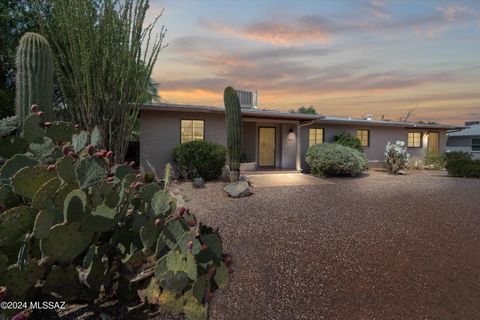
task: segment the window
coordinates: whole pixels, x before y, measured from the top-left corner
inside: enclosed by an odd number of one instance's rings
[[[480,139],[472,139],[472,151],[480,151]]]
[[[204,120],[181,120],[181,143],[185,143],[186,142],[204,140]]]
[[[407,147],[412,148],[418,148],[422,147],[422,133],[420,132],[409,132],[408,134],[408,138]]]
[[[364,147],[368,147],[370,141],[369,130],[367,130],[357,129],[356,135],[357,137],[361,142],[361,146]]]
[[[324,142],[324,129],[322,128],[310,128],[309,131],[309,147],[316,144],[320,144]]]

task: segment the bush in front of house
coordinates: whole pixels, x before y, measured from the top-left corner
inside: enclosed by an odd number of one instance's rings
[[[446,169],[451,176],[464,177],[480,178],[480,160],[473,160],[471,154],[467,152],[461,152],[458,151],[446,153]]]
[[[367,167],[367,158],[363,153],[355,149],[335,143],[314,144],[307,152],[306,157],[306,161],[310,168],[312,174],[319,176],[343,176],[352,177],[360,175]]]
[[[405,142],[401,141],[396,141],[396,143],[392,143],[388,142],[385,149],[385,163],[388,173],[398,174],[401,170],[405,169],[407,164],[409,160],[410,155],[408,154],[405,146]]]
[[[334,136],[334,143],[335,143],[348,147],[355,149],[363,153],[364,151],[362,146],[361,145],[361,140],[347,132],[343,132],[339,134]]]
[[[201,177],[207,181],[217,179],[222,174],[222,170],[225,165],[226,159],[226,148],[222,145],[207,141],[192,141],[177,145],[173,151],[173,159],[175,164],[175,168],[179,176],[186,179],[192,180],[197,177]]]

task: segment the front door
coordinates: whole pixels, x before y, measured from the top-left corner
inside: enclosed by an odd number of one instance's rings
[[[276,130],[274,127],[259,127],[259,149],[258,154],[259,152],[258,166],[263,167],[275,167],[275,148],[276,140],[275,142]]]
[[[437,132],[429,132],[428,135],[428,153],[434,155],[439,155],[439,133]]]

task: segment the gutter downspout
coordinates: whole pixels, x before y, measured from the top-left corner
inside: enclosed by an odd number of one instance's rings
[[[297,137],[296,146],[296,168],[297,172],[302,172],[301,161],[301,137],[300,133],[302,127],[311,125],[315,123],[320,120],[322,120],[326,117],[322,115],[322,117],[315,120],[309,121],[305,123],[302,123],[298,122],[296,128],[296,139]]]

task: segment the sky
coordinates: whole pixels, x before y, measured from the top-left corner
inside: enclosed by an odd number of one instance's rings
[[[284,111],[304,106],[312,106],[322,115],[361,117],[370,114],[379,119],[397,120],[414,108],[412,121],[434,121],[447,124],[462,124],[466,120],[480,120],[480,1],[442,1],[318,0],[272,1],[262,0],[210,1],[176,0],[172,1],[152,0],[147,20],[163,12],[158,23],[168,28],[164,43],[169,45],[160,53],[152,75],[153,80],[159,83],[159,94],[165,102],[199,105],[223,106],[223,90],[228,84],[238,89],[259,91],[259,108]]]

